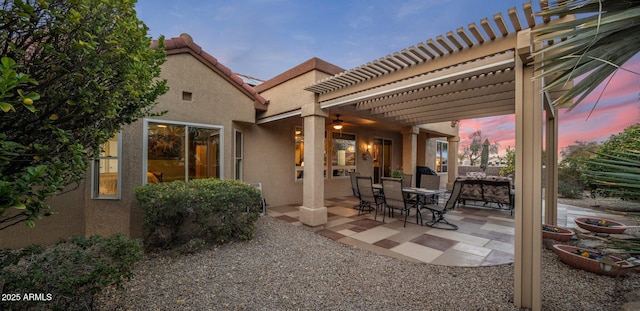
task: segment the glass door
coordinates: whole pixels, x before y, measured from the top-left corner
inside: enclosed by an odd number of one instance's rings
[[[374,183],[381,183],[381,177],[391,177],[391,151],[392,141],[390,140],[379,138],[374,138],[373,143],[373,153],[374,175]]]

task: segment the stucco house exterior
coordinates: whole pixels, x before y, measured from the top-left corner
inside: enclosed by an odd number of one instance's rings
[[[142,119],[126,127],[105,145],[105,153],[95,161],[80,185],[50,200],[56,214],[39,221],[33,230],[19,225],[0,232],[0,247],[22,247],[32,244],[50,244],[65,236],[124,233],[132,237],[142,237],[142,217],[133,193],[133,188],[142,184],[199,178],[237,179],[250,183],[261,183],[264,196],[269,206],[302,203],[305,180],[304,172],[306,136],[302,114],[303,106],[314,102],[315,94],[304,88],[345,70],[318,58],[313,58],[255,87],[250,86],[214,57],[201,49],[187,33],[164,42],[168,60],[162,65],[162,78],[168,81],[169,91],[159,98],[155,111],[167,111],[163,116]],[[455,172],[455,166],[449,166],[448,142],[457,143],[457,126],[448,121],[408,128],[404,125],[356,116],[347,110],[327,109],[322,119],[324,131],[323,198],[329,198],[351,195],[349,172],[357,172],[375,177],[390,176],[391,170],[401,168],[408,173],[415,172],[415,165],[432,167],[442,175],[442,187],[446,187],[450,172]],[[418,143],[408,150],[403,142],[407,136],[414,137]],[[341,121],[342,129],[334,129],[336,119]]]
[[[205,52],[186,34],[165,42],[168,56],[161,75],[168,80],[170,91],[159,99],[158,111],[168,110],[164,116],[140,120],[127,127],[106,145],[104,157],[97,159],[81,185],[49,201],[58,214],[39,222],[34,230],[19,225],[0,232],[0,247],[18,247],[34,243],[49,244],[62,236],[123,233],[135,238],[142,235],[142,219],[132,192],[133,187],[151,182],[210,177],[242,180],[249,183],[262,183],[264,195],[269,205],[299,204],[299,221],[307,226],[318,226],[328,222],[324,199],[351,194],[347,172],[355,171],[378,178],[397,168],[415,176],[417,166],[429,166],[441,174],[442,187],[450,187],[457,174],[458,120],[515,113],[516,130],[514,279],[514,306],[542,310],[541,273],[542,221],[547,224],[557,224],[557,197],[558,109],[552,104],[572,83],[543,92],[544,79],[536,77],[542,55],[533,52],[542,45],[554,43],[535,35],[537,25],[572,21],[573,15],[553,19],[537,17],[530,1],[522,5],[522,13],[511,7],[506,17],[500,13],[455,30],[352,69],[344,70],[323,60],[313,58],[255,87],[246,86],[239,77]],[[544,200],[542,194],[542,147],[547,153],[545,165]],[[539,0],[541,9],[548,6],[547,1]]]

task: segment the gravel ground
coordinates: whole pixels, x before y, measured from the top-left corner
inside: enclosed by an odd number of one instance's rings
[[[148,256],[135,270],[136,276],[121,290],[106,290],[97,300],[98,310],[519,310],[513,306],[513,264],[478,268],[448,267],[411,262],[379,255],[330,240],[300,227],[269,217],[261,217],[258,221],[255,239],[248,242],[238,242],[204,250],[200,253],[179,257]],[[542,278],[543,310],[618,310],[627,299],[622,295],[615,295],[615,279],[571,268],[558,260],[556,255],[546,248],[542,255],[543,271]],[[617,279],[622,293],[640,288],[640,274],[636,273]]]

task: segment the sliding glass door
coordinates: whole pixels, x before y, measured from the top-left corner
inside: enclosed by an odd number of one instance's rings
[[[391,151],[392,141],[390,140],[379,138],[374,138],[373,151],[374,177],[374,183],[380,183],[380,177],[390,177],[392,169],[391,166]]]

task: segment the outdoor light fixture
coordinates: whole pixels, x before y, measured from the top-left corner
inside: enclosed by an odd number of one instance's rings
[[[366,161],[368,160],[370,155],[371,155],[370,151],[372,146],[370,145],[365,145],[364,151],[362,155],[363,156],[363,160]]]
[[[451,121],[451,127],[456,127],[459,122],[459,120],[455,120]]]
[[[604,256],[599,259],[599,261],[600,269],[606,272],[610,272],[613,268],[613,267],[617,265],[609,256]]]
[[[337,114],[336,116],[336,120],[333,120],[332,124],[334,129],[339,130],[343,128],[343,121],[339,118],[340,116],[340,114]]]

